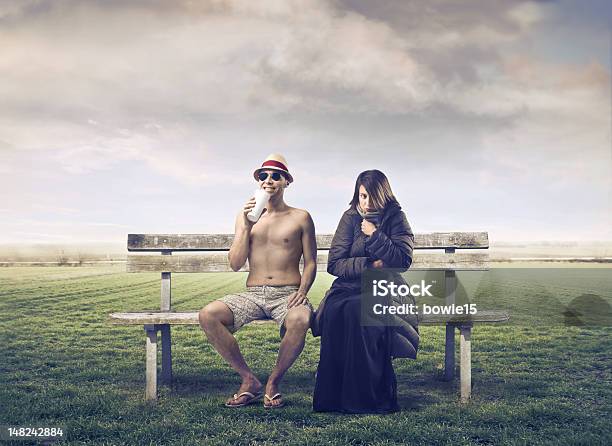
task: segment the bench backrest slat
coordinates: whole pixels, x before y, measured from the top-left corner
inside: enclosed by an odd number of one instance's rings
[[[184,251],[225,251],[230,248],[234,237],[234,234],[128,234],[128,242],[127,247],[129,252]],[[415,234],[415,249],[487,249],[489,244],[487,232],[434,232],[432,233],[421,233]],[[331,243],[334,234],[318,234],[317,239],[317,247],[321,250],[329,250]]]
[[[204,254],[166,255],[128,255],[127,262],[127,272],[171,272],[190,273],[213,272],[227,272],[232,271],[229,265],[227,253],[213,252]],[[450,254],[438,253],[420,253],[416,255],[410,269],[415,270],[482,270],[488,268],[488,254],[484,252],[463,252]],[[328,252],[319,252],[317,256],[317,271],[327,271]],[[248,264],[240,270],[249,271]]]
[[[172,311],[171,300],[171,273],[232,272],[229,265],[228,252],[234,238],[233,234],[128,234],[128,251],[140,254],[129,254],[127,258],[127,272],[161,272],[162,283],[161,288],[161,311]],[[487,251],[489,245],[487,232],[437,232],[415,234],[415,249],[413,261],[410,270],[445,270],[445,296],[447,305],[454,303],[455,298],[456,278],[455,271],[480,271],[487,270],[489,257]],[[318,234],[317,239],[317,271],[327,271],[328,252],[333,236],[332,234]],[[249,271],[248,262],[240,271]],[[424,250],[444,250],[433,252]],[[195,251],[201,251],[197,254],[190,254]]]

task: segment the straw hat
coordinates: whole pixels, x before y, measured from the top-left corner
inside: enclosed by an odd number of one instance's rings
[[[271,154],[265,159],[260,168],[256,169],[253,174],[254,178],[259,181],[258,174],[263,170],[276,170],[284,173],[289,183],[293,182],[293,178],[288,169],[286,160],[284,156],[277,153]]]

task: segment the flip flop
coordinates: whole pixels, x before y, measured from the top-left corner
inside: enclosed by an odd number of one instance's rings
[[[282,407],[285,405],[285,401],[281,401],[281,403],[277,405],[271,404],[266,404],[267,401],[270,401],[270,403],[274,400],[280,397],[282,398],[282,397],[281,393],[277,393],[271,397],[266,394],[264,396],[264,408],[267,409],[277,409]]]
[[[227,402],[225,403],[225,407],[229,407],[234,408],[243,407],[247,405],[251,404],[256,400],[262,396],[261,392],[254,394],[250,392],[246,391],[239,394],[234,394],[233,396],[233,400],[236,400],[244,396],[245,396],[249,397],[243,403],[235,404],[231,404]]]

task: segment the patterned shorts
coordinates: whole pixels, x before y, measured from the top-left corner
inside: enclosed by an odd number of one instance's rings
[[[233,294],[225,296],[219,300],[227,305],[233,313],[234,319],[234,323],[232,327],[228,327],[232,333],[237,331],[243,326],[253,321],[260,320],[273,319],[281,328],[281,337],[284,333],[284,328],[283,324],[288,311],[287,307],[288,297],[300,287],[293,285],[286,286],[248,286],[245,292]],[[307,299],[303,304],[309,308],[311,312],[315,311],[310,303]]]

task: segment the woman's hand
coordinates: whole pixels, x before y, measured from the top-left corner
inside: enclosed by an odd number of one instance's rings
[[[378,269],[384,268],[384,264],[383,260],[379,259],[377,260],[376,260],[372,263],[372,267]]]
[[[361,229],[362,231],[365,235],[370,236],[375,232],[377,228],[374,224],[370,222],[365,219],[362,220]]]

